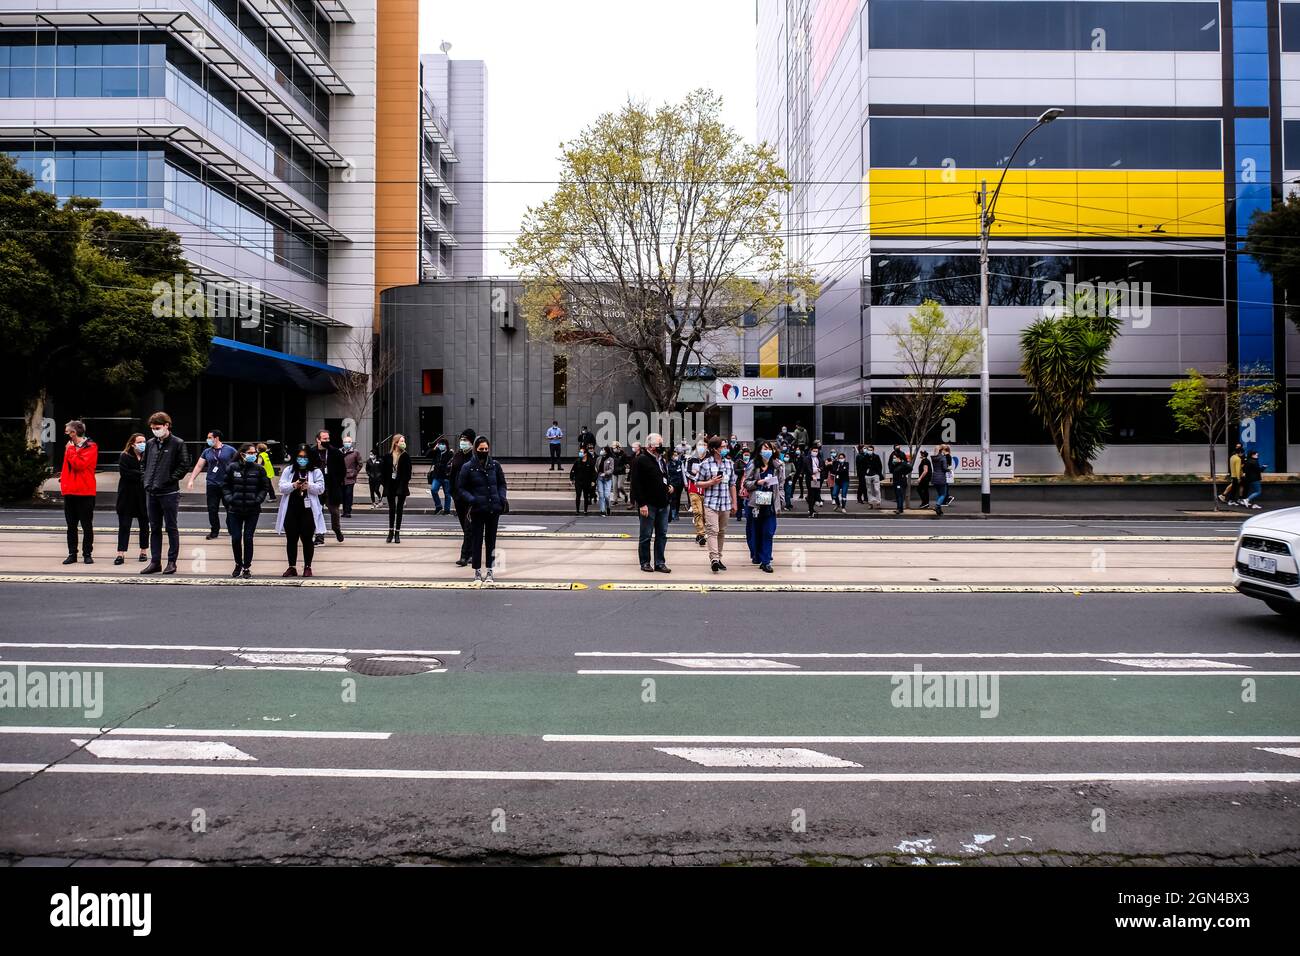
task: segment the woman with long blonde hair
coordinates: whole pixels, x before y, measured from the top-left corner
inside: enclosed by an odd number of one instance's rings
[[[389,452],[382,461],[381,474],[384,496],[388,499],[389,529],[386,543],[400,543],[400,533],[404,503],[409,494],[409,484],[412,472],[412,467],[405,436],[399,433],[393,436]]]

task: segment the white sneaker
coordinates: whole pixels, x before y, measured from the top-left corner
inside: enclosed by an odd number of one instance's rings
[[[475,582],[483,582],[483,571],[477,568],[474,572],[474,578]]]
[[[488,568],[485,573],[485,577],[484,579],[485,583],[491,584],[494,583],[493,570]]]
[[[1262,506],[1255,504],[1249,504],[1248,507],[1253,510],[1262,510]]]

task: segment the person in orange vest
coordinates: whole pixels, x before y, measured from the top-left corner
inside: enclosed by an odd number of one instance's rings
[[[96,472],[98,451],[96,443],[87,437],[84,421],[72,420],[65,425],[65,434],[68,440],[64,453],[60,477],[60,490],[63,500],[67,534],[68,556],[62,563],[68,565],[77,563],[78,542],[78,525],[81,530],[81,547],[84,563],[93,564],[93,520],[96,491]]]

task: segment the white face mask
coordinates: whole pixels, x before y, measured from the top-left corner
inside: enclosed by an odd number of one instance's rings
[[[162,438],[164,435],[166,430],[162,427],[155,427],[151,429],[153,435],[158,438]]]
[[[704,445],[697,445],[696,450],[697,454],[701,455],[701,456],[705,454],[708,448]]]

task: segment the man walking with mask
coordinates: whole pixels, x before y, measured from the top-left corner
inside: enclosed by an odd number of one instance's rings
[[[707,447],[708,454],[698,467],[696,473],[696,482],[701,491],[711,568],[714,573],[727,570],[722,560],[728,516],[736,511],[737,504],[734,469],[731,462],[721,454],[723,442],[716,434],[708,440]]]
[[[474,457],[473,446],[476,434],[472,428],[465,428],[459,436],[458,445],[449,465],[452,501],[462,530],[462,540],[459,558],[456,563],[460,568],[469,565],[471,560],[470,547],[470,526],[468,517],[469,507],[462,499],[459,493],[459,480],[464,465]]]

